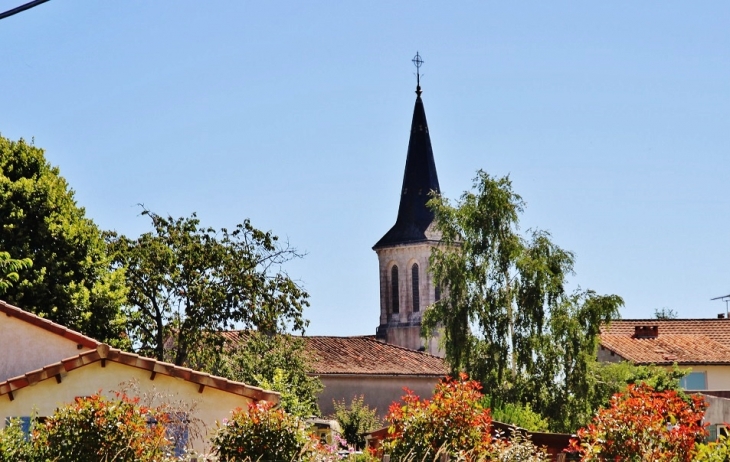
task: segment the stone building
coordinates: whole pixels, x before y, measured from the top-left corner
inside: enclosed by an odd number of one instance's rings
[[[439,184],[424,106],[421,96],[421,88],[418,84],[416,91],[417,96],[414,109],[399,207],[396,223],[374,246],[379,262],[380,286],[380,322],[375,335],[380,340],[409,349],[426,351],[431,354],[443,356],[438,344],[438,336],[427,339],[421,337],[421,323],[424,310],[440,298],[440,292],[433,282],[428,266],[432,247],[440,242],[440,235],[434,226],[434,214],[426,205],[432,193],[440,194]]]

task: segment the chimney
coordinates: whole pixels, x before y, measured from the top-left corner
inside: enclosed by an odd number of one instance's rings
[[[655,326],[635,326],[635,332],[632,338],[643,339],[652,339],[657,338],[659,334],[658,330],[658,326],[654,325]]]
[[[717,316],[718,319],[723,319],[725,318],[725,314],[723,313],[719,313]]]

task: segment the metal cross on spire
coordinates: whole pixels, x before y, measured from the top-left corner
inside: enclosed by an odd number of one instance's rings
[[[420,82],[420,67],[422,66],[424,62],[417,51],[416,55],[415,56],[412,60],[417,69],[417,88],[416,92],[419,97],[421,93]]]

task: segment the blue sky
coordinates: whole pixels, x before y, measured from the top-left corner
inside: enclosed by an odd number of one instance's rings
[[[684,317],[713,317],[726,306],[709,298],[730,293],[730,165],[730,2],[428,2],[386,2],[80,1],[54,0],[0,22],[0,134],[11,139],[33,138],[75,189],[77,201],[100,227],[133,236],[150,229],[137,203],[158,213],[182,216],[197,212],[204,225],[230,227],[248,217],[257,228],[272,230],[308,255],[285,268],[311,292],[310,334],[374,334],[379,314],[377,259],[371,247],[395,222],[414,99],[415,76],[411,60],[417,49],[424,58],[423,94],[442,191],[453,199],[469,187],[477,169],[511,177],[516,191],[528,202],[521,226],[548,229],[558,244],[577,253],[577,266],[571,285],[625,297],[624,317],[651,317],[656,308],[671,308]],[[3,12],[26,1],[0,0]]]

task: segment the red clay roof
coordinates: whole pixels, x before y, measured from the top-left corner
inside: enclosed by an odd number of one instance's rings
[[[266,390],[205,373],[144,357],[112,348],[105,344],[98,344],[96,349],[79,354],[50,365],[38,370],[29,372],[21,376],[15,377],[0,383],[0,396],[57,376],[62,373],[68,372],[102,360],[114,362],[146,370],[156,374],[162,374],[182,379],[203,386],[221,390],[250,398],[256,400],[263,400],[275,402],[279,402],[279,393]]]
[[[730,364],[730,319],[675,319],[667,320],[645,319],[631,319],[617,320],[602,328],[601,346],[632,362],[639,364],[671,364],[675,362],[679,364]],[[633,338],[636,326],[658,326],[658,338]]]
[[[376,340],[374,336],[339,337],[323,336],[309,336],[304,338],[307,350],[317,359],[313,361],[315,373],[320,375],[333,374],[394,375],[427,376],[436,376],[441,377],[448,374],[448,369],[443,359],[429,354],[408,349]]]
[[[21,320],[73,341],[80,345],[89,348],[95,348],[102,343],[80,333],[26,311],[0,300],[0,312],[4,313],[8,316],[14,317]]]
[[[304,336],[299,338],[304,341],[306,350],[310,356],[313,373],[317,375],[384,375],[423,376],[444,377],[449,371],[444,359],[426,353],[408,349],[376,340],[375,336],[356,336],[348,337],[326,336]],[[223,334],[229,342],[240,343],[246,332],[236,331],[228,331]]]

